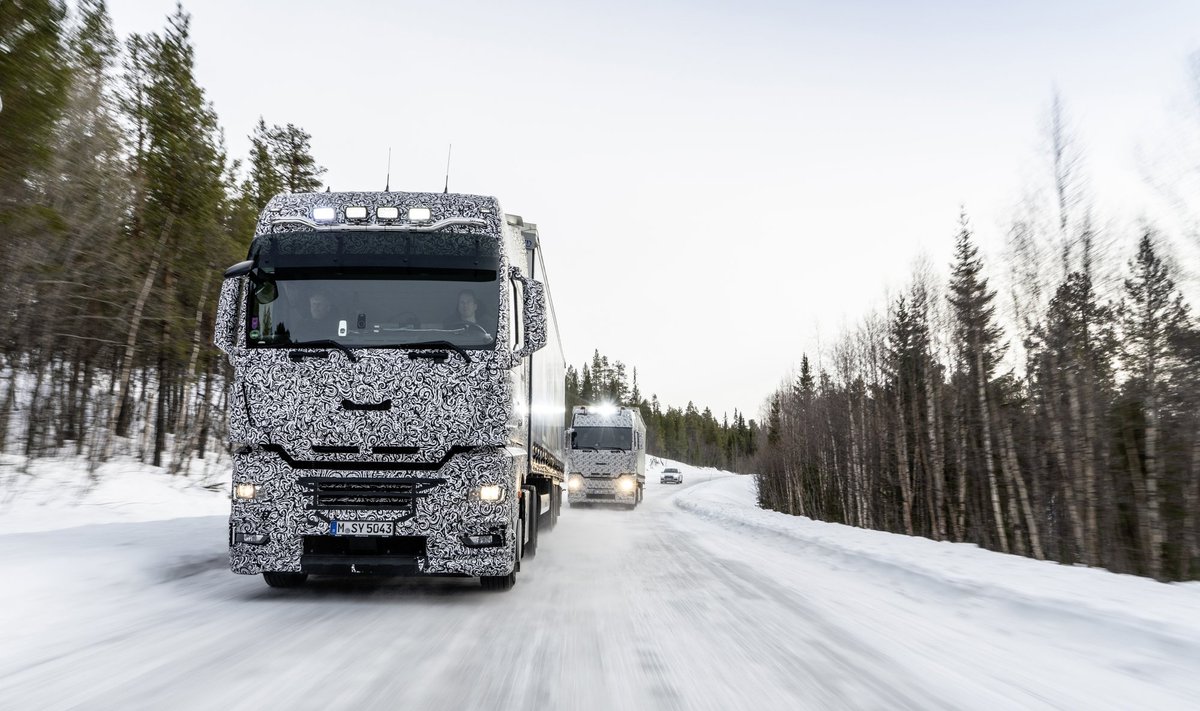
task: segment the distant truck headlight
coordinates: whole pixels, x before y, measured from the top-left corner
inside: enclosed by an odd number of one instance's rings
[[[504,497],[504,493],[500,485],[484,485],[478,488],[478,497],[480,501],[487,502],[497,502],[502,501]]]
[[[627,493],[633,492],[637,484],[633,478],[626,476],[622,476],[617,481],[617,487],[620,492]]]
[[[578,474],[574,474],[571,478],[568,483],[569,490],[574,491],[581,491],[584,487],[584,480],[582,476]]]
[[[258,486],[250,483],[239,483],[234,486],[234,498],[238,500],[252,500],[256,498],[258,491]]]

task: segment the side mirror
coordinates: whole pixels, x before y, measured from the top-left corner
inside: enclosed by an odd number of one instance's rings
[[[238,341],[239,324],[243,321],[238,317],[244,285],[247,278],[244,274],[230,276],[228,271],[221,287],[214,331],[214,345],[227,355],[236,349]]]
[[[575,437],[575,433],[574,429],[566,429],[564,432],[564,449],[571,449],[574,442]]]
[[[523,283],[523,327],[521,347],[513,353],[514,359],[521,359],[543,348],[547,343],[546,324],[546,301],[544,285],[539,281],[525,278],[515,266],[510,271],[510,277]]]

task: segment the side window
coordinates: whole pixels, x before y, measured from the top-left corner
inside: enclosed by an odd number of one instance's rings
[[[522,335],[521,331],[522,323],[523,284],[515,279],[511,279],[511,306],[510,313],[511,317],[510,340],[510,349],[514,351],[520,348],[522,341]]]

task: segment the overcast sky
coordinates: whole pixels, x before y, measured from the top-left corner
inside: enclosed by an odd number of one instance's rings
[[[1154,207],[1139,154],[1162,149],[1162,127],[1185,108],[1187,57],[1200,48],[1200,3],[1195,0],[947,2],[725,2],[410,2],[192,0],[190,10],[199,80],[218,111],[232,158],[245,156],[254,122],[297,123],[313,135],[313,150],[334,190],[382,190],[389,145],[393,150],[391,187],[400,190],[441,190],[447,145],[453,143],[451,191],[497,195],[506,210],[540,225],[567,361],[582,364],[595,349],[637,367],[642,388],[668,404],[710,406],[718,416],[736,407],[756,418],[762,402],[806,350],[811,354],[904,285],[919,256],[946,270],[960,205],[966,205],[989,258],[1002,253],[1004,222],[1045,168],[1037,151],[1053,87],[1058,87],[1080,132],[1092,192],[1102,216],[1118,233]],[[160,30],[175,0],[108,0],[118,35]]]

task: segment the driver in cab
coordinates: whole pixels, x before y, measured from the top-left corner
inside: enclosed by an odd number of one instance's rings
[[[477,314],[479,306],[477,296],[470,290],[465,289],[459,293],[457,301],[457,310],[455,315],[446,325],[447,329],[458,330],[464,330],[489,337],[491,336],[477,321]]]

